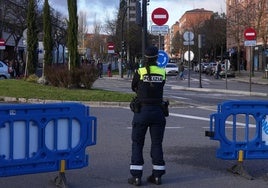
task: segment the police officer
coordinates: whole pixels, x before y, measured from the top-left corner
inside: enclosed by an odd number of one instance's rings
[[[143,166],[144,162],[143,155],[143,150],[146,133],[148,128],[150,133],[151,139],[151,147],[152,169],[152,173],[147,179],[148,182],[158,185],[162,184],[161,180],[161,176],[165,173],[165,163],[163,157],[162,143],[165,129],[166,121],[165,116],[162,109],[161,104],[163,100],[163,88],[165,83],[166,77],[165,69],[161,68],[157,66],[158,51],[158,47],[150,46],[145,51],[145,58],[143,66],[136,71],[132,80],[132,90],[137,93],[137,97],[140,104],[140,108],[139,112],[135,112],[132,123],[132,152],[130,168],[130,172],[132,177],[128,179],[128,183],[133,185],[140,186],[141,184],[141,179],[143,171]]]

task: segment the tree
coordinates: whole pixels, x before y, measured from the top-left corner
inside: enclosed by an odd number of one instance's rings
[[[52,32],[51,18],[50,11],[50,7],[48,1],[49,0],[45,0],[44,5],[43,12],[43,16],[44,34],[43,40],[44,42],[44,52],[45,50],[44,58],[44,62],[45,66],[43,67],[44,69],[44,73],[47,74],[46,65],[52,65],[53,56],[52,55],[53,47]]]
[[[27,19],[27,62],[26,67],[29,75],[31,74],[35,74],[36,66],[37,68],[38,56],[38,51],[37,53],[38,45],[38,39],[37,34],[38,32],[36,22],[37,15],[36,10],[36,1],[34,0],[29,0],[28,6]]]
[[[69,14],[68,29],[68,44],[69,58],[69,62],[70,68],[79,67],[78,48],[78,42],[77,38],[78,32],[78,27],[77,8],[77,1],[72,0],[68,0],[68,10]]]
[[[202,46],[202,53],[204,54],[208,54],[210,58],[211,61],[213,61],[219,57],[220,55],[221,59],[220,57],[221,61],[223,58],[223,52],[226,51],[226,18],[225,14],[224,14],[219,15],[217,12],[213,14],[210,19],[205,21],[199,32],[204,35],[205,39],[205,46]]]
[[[82,11],[79,12],[78,23],[78,39],[79,47],[81,48],[85,48],[85,44],[84,41],[85,43],[84,39],[85,41],[85,36],[87,33],[88,32],[87,27],[87,23],[86,21],[87,17],[87,13]]]
[[[231,63],[234,70],[238,70],[240,72],[241,49],[243,45],[243,38],[244,31],[247,27],[251,26],[251,28],[254,24],[254,20],[256,16],[255,7],[256,9],[255,2],[253,1],[238,1],[236,0],[229,4],[228,4],[227,21],[227,35],[230,40],[229,40],[227,44],[228,46],[232,45],[231,42],[234,41],[235,46],[232,46],[236,48],[235,52],[231,57]]]

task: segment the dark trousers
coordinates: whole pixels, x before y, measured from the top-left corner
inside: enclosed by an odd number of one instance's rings
[[[162,143],[165,129],[166,121],[162,108],[159,106],[142,106],[140,113],[134,113],[132,124],[132,151],[131,162],[130,173],[135,177],[142,177],[142,168],[133,168],[136,167],[142,167],[144,163],[143,154],[143,150],[146,133],[148,128],[150,133],[151,141],[151,156],[152,160],[153,168],[152,174],[156,177],[161,177],[165,172],[165,162],[163,158],[163,154]]]

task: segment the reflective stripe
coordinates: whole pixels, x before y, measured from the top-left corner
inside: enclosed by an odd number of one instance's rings
[[[165,170],[165,166],[163,166],[153,165],[153,169],[156,170]]]
[[[130,170],[143,170],[143,166],[141,165],[130,165]]]

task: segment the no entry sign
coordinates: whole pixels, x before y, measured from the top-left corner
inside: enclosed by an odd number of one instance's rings
[[[0,50],[4,50],[5,48],[5,40],[2,38],[0,38]]]
[[[245,40],[256,40],[256,33],[255,29],[251,28],[247,28],[246,30],[245,28],[244,35]]]
[[[169,18],[169,15],[166,9],[162,8],[157,8],[152,12],[151,17],[152,21],[157,25],[160,26],[165,25]]]
[[[112,42],[108,42],[107,45],[108,53],[114,53],[114,48],[115,44]]]

